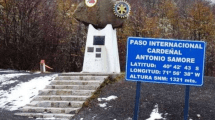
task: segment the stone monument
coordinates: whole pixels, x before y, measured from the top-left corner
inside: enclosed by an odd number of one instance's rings
[[[116,31],[116,28],[118,28],[122,27],[124,21],[128,16],[130,12],[130,6],[126,1],[106,0],[85,0],[79,4],[73,15],[77,20],[83,23],[88,26],[87,42],[86,43],[85,54],[84,59],[83,68],[82,72],[97,73],[120,73],[120,68],[118,50]]]

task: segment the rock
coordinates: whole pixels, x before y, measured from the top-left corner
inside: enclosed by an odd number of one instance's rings
[[[83,0],[78,6],[75,11],[73,15],[78,21],[82,22],[87,25],[90,24],[91,24],[96,28],[103,28],[108,24],[112,24],[113,28],[117,28],[122,27],[124,20],[126,20],[126,18],[120,18],[115,15],[113,11],[114,4],[116,3],[116,0],[98,0],[95,6],[91,7],[86,6],[85,1],[86,0]]]

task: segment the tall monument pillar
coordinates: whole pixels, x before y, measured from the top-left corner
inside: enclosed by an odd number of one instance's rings
[[[85,51],[84,62],[83,67],[83,71],[81,72],[93,72],[112,73],[120,73],[120,67],[119,60],[118,49],[116,33],[116,29],[113,29],[113,28],[111,24],[108,24],[105,28],[101,29],[95,29],[90,23],[88,30],[87,41]]]
[[[116,28],[122,27],[124,21],[126,17],[128,17],[130,10],[130,6],[127,2],[123,1],[109,0],[99,0],[101,1],[93,0],[85,0],[85,2],[80,3],[75,12],[74,15],[75,18],[80,21],[87,25],[88,25],[88,31],[86,45],[85,50],[85,54],[84,59],[83,68],[82,72],[93,73],[120,73],[120,67],[118,50],[117,39]]]

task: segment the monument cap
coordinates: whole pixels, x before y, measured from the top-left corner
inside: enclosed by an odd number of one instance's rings
[[[105,28],[107,24],[111,24],[113,27],[114,28],[118,28],[122,27],[123,23],[126,19],[128,16],[130,12],[130,6],[127,2],[123,1],[109,0],[85,0],[80,3],[73,14],[74,18],[83,23],[86,25],[92,24],[95,28]],[[117,5],[116,9],[117,9],[116,13],[114,13],[113,9],[115,5]],[[121,10],[118,10],[119,9]]]

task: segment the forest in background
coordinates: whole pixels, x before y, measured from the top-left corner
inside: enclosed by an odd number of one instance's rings
[[[47,65],[53,68],[57,72],[68,71],[78,72],[82,70],[87,31],[87,26],[75,20],[72,16],[76,7],[83,0],[0,0],[0,68],[24,70],[39,70],[39,63],[41,59],[45,60]],[[210,76],[215,76],[215,29],[215,5],[208,1],[204,0],[127,0],[131,6],[131,13],[125,22],[122,28],[117,29],[117,35],[120,60],[120,66],[122,71],[125,71],[126,51],[126,42],[128,36],[144,37],[163,38],[205,41],[207,42],[207,47],[205,69],[205,75]]]

